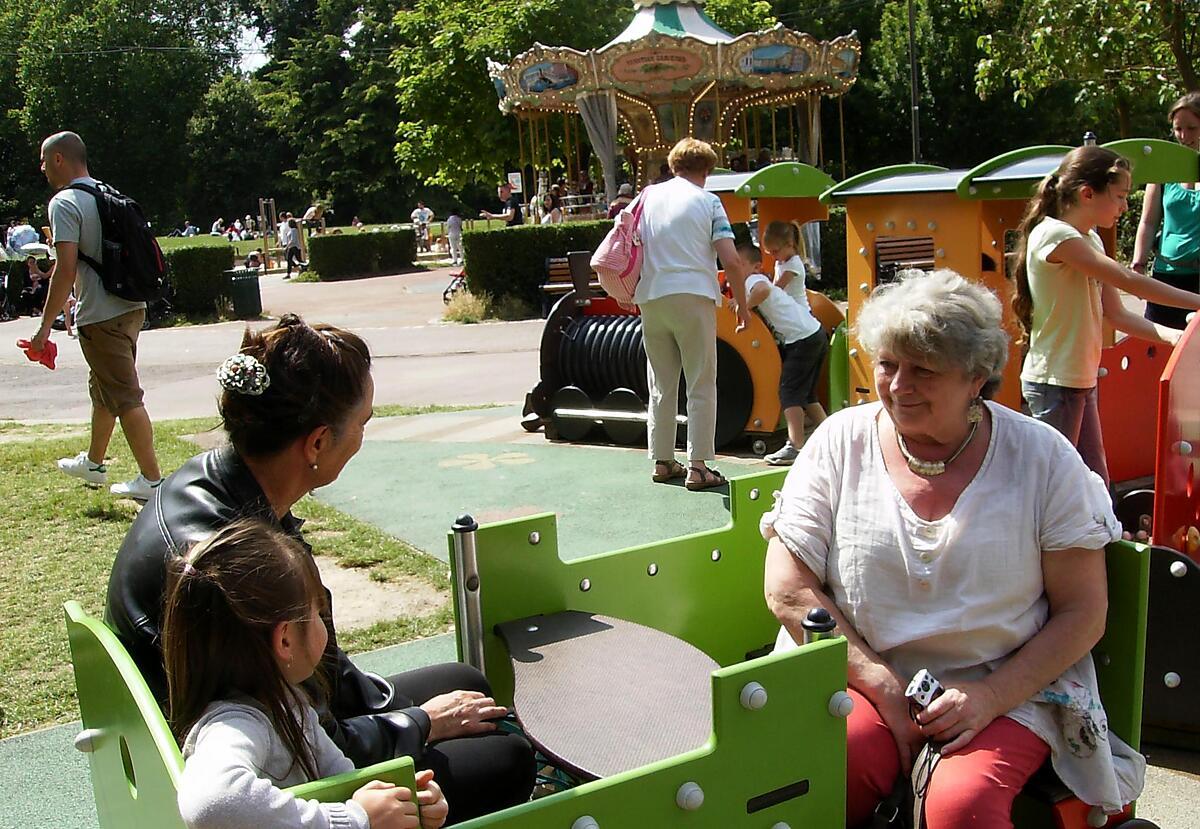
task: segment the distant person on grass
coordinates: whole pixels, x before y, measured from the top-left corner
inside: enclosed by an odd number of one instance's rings
[[[41,169],[56,192],[48,204],[49,221],[57,253],[40,327],[32,339],[33,351],[43,350],[54,322],[74,287],[76,297],[75,318],[81,350],[89,368],[89,391],[92,403],[91,437],[88,449],[71,458],[59,459],[58,468],[68,475],[96,484],[107,483],[106,453],[117,419],[140,470],[132,480],[110,486],[112,494],[148,501],[162,480],[154,448],[153,426],[143,404],[143,393],[136,369],[137,339],[146,315],[146,303],[128,301],[106,291],[97,272],[79,257],[81,253],[96,261],[102,261],[102,230],[95,199],[87,192],[64,188],[75,181],[96,185],[88,170],[86,148],[78,134],[64,131],[48,137],[41,146]]]

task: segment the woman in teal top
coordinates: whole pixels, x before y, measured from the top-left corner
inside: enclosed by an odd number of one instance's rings
[[[1137,233],[1132,270],[1144,274],[1152,252],[1154,258],[1153,277],[1176,287],[1195,292],[1200,288],[1200,190],[1197,182],[1147,185],[1143,211]],[[1169,113],[1173,134],[1178,142],[1200,152],[1200,90],[1185,95],[1174,104]],[[1145,315],[1148,320],[1179,329],[1185,328],[1187,311],[1147,302]],[[1155,238],[1161,223],[1161,234],[1155,251]]]

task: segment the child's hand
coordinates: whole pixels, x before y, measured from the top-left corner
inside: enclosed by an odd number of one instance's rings
[[[421,829],[417,814],[417,803],[413,800],[411,791],[407,788],[376,780],[369,782],[354,793],[352,799],[362,807],[367,815],[371,829]]]
[[[420,809],[420,818],[422,829],[439,829],[445,822],[448,815],[448,803],[438,784],[433,781],[434,774],[433,770],[424,770],[417,773],[416,780],[418,791],[418,802]]]

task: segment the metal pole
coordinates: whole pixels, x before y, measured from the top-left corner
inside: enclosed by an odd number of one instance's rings
[[[918,65],[916,52],[915,29],[915,14],[913,0],[908,0],[908,38],[909,44],[912,135],[912,149],[913,163],[920,163],[919,107],[918,73]]]
[[[480,582],[476,554],[476,532],[479,524],[469,515],[462,515],[451,525],[454,533],[455,579],[456,605],[460,615],[457,625],[458,651],[461,659],[482,672],[485,671],[483,645],[483,631],[480,592]]]

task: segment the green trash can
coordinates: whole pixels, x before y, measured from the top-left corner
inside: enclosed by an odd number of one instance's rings
[[[262,313],[262,306],[259,282],[259,272],[253,268],[234,268],[225,272],[228,284],[228,293],[233,305],[234,315],[240,319],[252,319],[260,317]]]

